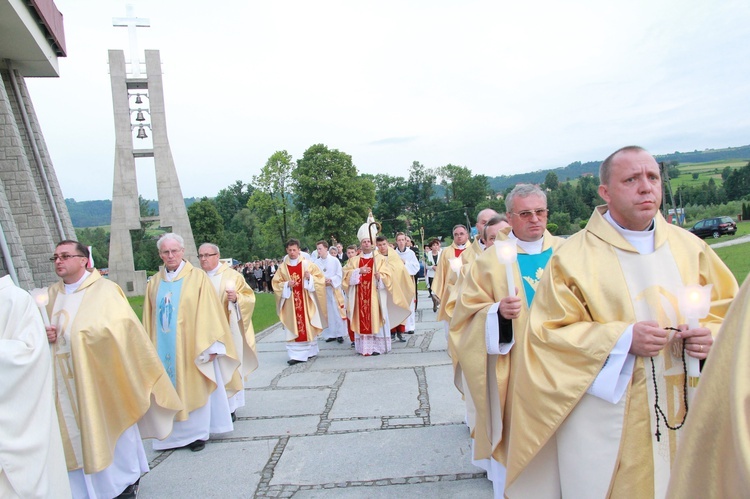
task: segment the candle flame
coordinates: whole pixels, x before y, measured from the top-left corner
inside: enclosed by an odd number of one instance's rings
[[[225,290],[228,291],[235,291],[236,289],[236,287],[234,281],[227,281],[225,285]]]
[[[501,264],[511,264],[517,261],[517,249],[516,244],[513,240],[500,241],[496,240],[494,243],[496,252],[498,259]]]
[[[33,297],[38,307],[45,307],[49,302],[49,296],[46,288],[35,288],[30,291],[31,296]]]

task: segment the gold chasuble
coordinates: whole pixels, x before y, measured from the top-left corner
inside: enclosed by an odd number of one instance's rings
[[[457,273],[451,269],[450,260],[456,258],[460,258],[465,249],[460,249],[453,242],[449,247],[445,248],[441,253],[435,273],[435,278],[432,284],[433,293],[440,299],[441,306],[438,310],[437,320],[450,322],[451,317],[446,310],[444,305],[448,301],[452,287],[455,285],[457,278]]]
[[[664,497],[680,431],[669,431],[665,425],[679,426],[685,411],[683,391],[684,371],[681,360],[681,342],[673,341],[655,358],[636,357],[626,393],[618,403],[610,403],[586,392],[608,360],[609,354],[627,328],[638,321],[655,320],[663,327],[675,327],[686,322],[677,309],[677,292],[682,285],[713,283],[710,313],[700,324],[716,334],[738,287],[730,271],[705,242],[681,228],[669,225],[659,213],[655,218],[654,253],[641,255],[603,216],[606,206],[597,207],[585,229],[568,239],[551,258],[538,287],[522,347],[513,358],[514,372],[506,492],[507,497]],[[664,414],[658,421],[654,412],[654,385]]]
[[[461,284],[467,270],[472,263],[484,252],[484,248],[477,236],[472,244],[462,252],[460,256],[462,264],[461,269],[456,277],[454,285],[450,287],[449,294],[445,302],[441,305],[444,309],[448,317],[452,317]],[[450,338],[448,345],[449,354],[453,358]],[[500,232],[498,236],[503,235]]]
[[[459,278],[461,285],[449,331],[449,342],[455,345],[457,373],[454,377],[454,384],[461,384],[460,375],[462,371],[469,393],[466,399],[473,403],[475,414],[475,424],[470,427],[474,444],[474,460],[493,458],[502,464],[506,464],[507,448],[509,435],[515,359],[523,345],[523,335],[528,319],[529,303],[518,263],[513,266],[513,278],[521,303],[521,310],[518,317],[512,321],[515,344],[507,355],[489,355],[487,349],[485,329],[489,308],[512,294],[508,289],[505,265],[501,264],[493,247],[481,254],[472,264],[465,267],[466,275]],[[566,241],[545,231],[543,238],[542,253],[551,249],[553,253]],[[509,229],[499,234],[506,240]],[[520,255],[525,254],[521,247],[516,247]]]
[[[217,341],[224,345],[227,354],[216,357],[224,381],[232,379],[239,366],[239,360],[228,324],[214,288],[205,272],[196,268],[186,260],[182,269],[171,282],[166,280],[165,268],[161,268],[158,274],[152,276],[147,285],[143,311],[143,323],[158,352],[160,339],[157,335],[157,319],[170,329],[173,322],[165,321],[163,314],[177,314],[176,318],[169,320],[176,321],[174,344],[175,358],[170,359],[171,366],[167,373],[174,377],[175,387],[184,407],[175,418],[176,422],[188,420],[189,413],[205,405],[210,395],[216,388],[216,379],[213,362],[201,362],[198,357]],[[161,285],[168,288],[172,284],[179,286],[179,299],[177,303],[167,301],[160,306],[157,299]],[[228,396],[234,395],[238,389],[231,380],[226,386]]]
[[[744,284],[732,305],[706,361],[681,439],[670,482],[667,497],[671,499],[694,497],[713,499],[736,497],[749,494],[750,488],[750,368],[750,279],[745,278]]]
[[[223,312],[230,327],[236,350],[241,366],[238,372],[238,376],[243,378],[255,370],[258,366],[255,336],[252,319],[256,298],[254,292],[246,282],[242,274],[234,270],[226,263],[222,263],[214,276],[209,277],[221,302]],[[233,283],[237,298],[236,304],[228,300],[226,291],[228,282]]]
[[[327,300],[325,286],[325,277],[321,270],[302,255],[297,259],[297,265],[290,265],[288,257],[280,264],[272,281],[272,286],[276,296],[277,314],[287,332],[286,341],[305,342],[314,341],[327,326]],[[311,293],[304,286],[304,272],[309,272],[313,281],[315,291]],[[287,299],[282,296],[286,282],[296,282],[295,286],[290,286],[291,296]]]
[[[390,327],[394,327],[407,319],[410,314],[410,304],[414,297],[413,279],[408,273],[402,260],[394,251],[390,251],[387,257],[373,250],[373,258],[363,258],[360,254],[348,260],[343,270],[343,279],[342,283],[349,301],[348,311],[351,330],[359,334],[379,334],[385,323],[384,310],[388,315]],[[356,269],[360,269],[360,284],[353,286],[349,285],[352,275]],[[385,289],[379,290],[373,274],[380,273]],[[363,272],[364,268],[371,269]]]
[[[97,473],[112,464],[115,444],[125,430],[137,422],[143,438],[166,438],[172,430],[172,420],[182,405],[156,352],[119,286],[103,277],[95,269],[74,293],[66,294],[62,280],[49,287],[50,298],[48,308],[51,323],[57,326],[58,340],[50,345],[55,370],[56,402],[65,455],[69,472],[82,468],[86,474]]]

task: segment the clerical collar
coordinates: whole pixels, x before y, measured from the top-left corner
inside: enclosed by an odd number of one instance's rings
[[[292,258],[287,257],[288,261],[288,265],[295,266],[298,264],[300,259],[299,258],[295,259],[290,259]]]
[[[207,271],[207,274],[212,277],[216,274],[221,266],[221,262],[219,262],[215,268],[209,271]]]
[[[175,270],[171,271],[169,271],[165,266],[165,273],[166,281],[170,282],[174,280],[185,265],[185,260],[181,260],[180,264]]]
[[[462,250],[466,248],[466,244],[460,245],[457,244],[455,245],[457,249],[461,249]]]
[[[399,253],[403,254],[404,253],[408,250],[410,249],[408,248],[406,246],[402,252],[398,247],[397,245],[395,249],[398,253]]]
[[[82,284],[92,273],[88,271],[84,271],[82,276],[77,282],[70,284],[64,284],[65,294],[71,294],[76,292]]]
[[[651,225],[646,230],[640,231],[633,231],[625,228],[618,224],[612,217],[609,211],[606,211],[603,216],[615,229],[619,233],[641,254],[652,254],[655,248],[655,223],[652,219]]]
[[[508,238],[514,240],[518,246],[526,253],[531,255],[540,254],[542,251],[544,240],[543,242],[544,236],[538,240],[534,241],[525,241],[518,239],[511,229],[511,231],[508,236]]]
[[[373,254],[372,252],[370,253],[362,253],[361,257],[366,259],[370,259],[373,258]]]
[[[481,239],[477,238],[477,241],[479,245],[483,252],[486,248],[486,245],[484,243]]]

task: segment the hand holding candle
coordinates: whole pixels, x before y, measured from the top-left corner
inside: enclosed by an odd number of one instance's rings
[[[510,297],[516,295],[514,279],[513,265],[517,260],[517,250],[516,243],[511,240],[500,241],[496,240],[494,244],[497,256],[500,263],[505,265],[507,284]]]
[[[700,327],[699,320],[707,316],[710,309],[710,300],[712,285],[709,284],[705,286],[693,285],[684,287],[678,294],[678,303],[680,311],[683,316],[687,321],[689,329],[695,329]],[[699,359],[691,356],[687,356],[687,373],[689,377],[698,378],[700,374]]]
[[[36,288],[31,290],[30,294],[34,299],[39,309],[42,316],[43,322],[46,328],[51,326],[49,318],[47,312],[46,307],[49,301],[49,296],[46,288]]]
[[[458,274],[460,271],[462,265],[462,261],[460,257],[456,258],[454,258],[449,260],[451,269],[452,270]]]
[[[225,284],[225,292],[226,290],[228,300],[232,302],[236,302],[237,298],[236,293],[236,289],[235,282],[231,280],[227,280]]]

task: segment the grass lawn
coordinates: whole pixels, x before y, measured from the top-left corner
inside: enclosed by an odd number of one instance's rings
[[[750,243],[746,243],[714,249],[714,250],[730,269],[741,286],[750,272],[750,258],[747,257],[750,255]]]
[[[276,313],[275,295],[271,293],[256,293],[256,304],[252,319],[254,328],[256,332],[260,332],[272,325],[278,322],[278,317]],[[142,318],[144,297],[142,296],[127,298],[140,320]]]

